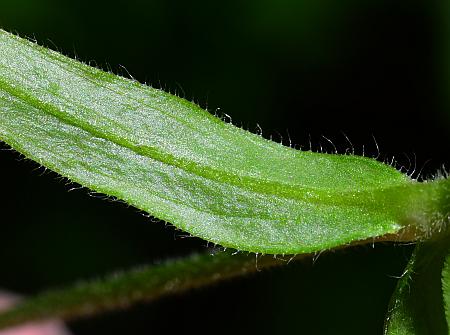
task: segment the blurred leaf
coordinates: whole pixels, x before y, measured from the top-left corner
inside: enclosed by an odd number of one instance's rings
[[[0,30],[0,138],[24,155],[82,185],[125,201],[194,235],[224,246],[253,252],[281,254],[314,252],[360,240],[375,238],[387,234],[395,234],[408,225],[415,225],[406,235],[388,238],[410,240],[429,231],[447,213],[442,211],[441,200],[448,181],[420,184],[389,166],[368,158],[351,155],[336,155],[298,151],[267,140],[222,121],[192,103],[169,94],[85,65],[8,33]]]
[[[450,247],[450,237],[440,237],[417,245],[415,250],[405,271],[398,283],[396,291],[393,296],[386,321],[385,332],[386,335],[420,335],[430,334],[439,335],[449,334],[446,318],[444,308],[444,301],[447,306],[449,299],[448,285],[450,284],[448,262]],[[442,282],[444,287],[444,300],[443,298]],[[447,263],[443,271],[444,261]]]

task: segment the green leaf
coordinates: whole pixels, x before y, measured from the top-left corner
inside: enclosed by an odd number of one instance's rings
[[[442,182],[424,184],[418,183],[394,169],[373,159],[348,155],[332,155],[293,150],[223,122],[192,103],[161,91],[89,66],[0,30],[0,139],[27,157],[73,181],[89,188],[123,200],[194,235],[224,246],[253,252],[281,254],[313,252],[379,236],[398,233],[405,226],[414,226],[403,235],[407,241],[423,234],[444,215],[439,206],[442,190]]]
[[[123,308],[141,302],[154,300],[159,298],[210,285],[239,276],[251,274],[261,269],[286,264],[269,256],[260,257],[256,261],[254,255],[231,255],[228,251],[209,255],[195,255],[182,259],[168,261],[158,265],[142,267],[134,270],[114,274],[99,280],[78,283],[74,286],[45,292],[25,300],[10,310],[0,313],[0,329],[32,321],[54,318],[61,318],[65,320],[70,320],[111,310]]]
[[[439,236],[428,241],[417,245],[415,250],[392,298],[386,322],[385,335],[424,335],[428,334],[439,335],[449,335],[448,322],[448,308],[444,311],[444,300],[447,307],[449,300],[448,286],[450,282],[448,262],[450,255],[450,238],[447,234],[445,237]],[[444,298],[443,296],[442,283],[444,288]]]

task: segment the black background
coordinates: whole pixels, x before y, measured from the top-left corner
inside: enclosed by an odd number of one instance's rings
[[[309,149],[310,137],[313,150],[333,151],[333,147],[321,136],[332,140],[341,153],[350,147],[345,132],[357,153],[378,156],[374,136],[380,148],[380,160],[397,161],[397,165],[428,177],[444,164],[449,165],[450,116],[448,95],[449,63],[447,8],[439,1],[325,0],[321,1],[255,0],[218,2],[210,1],[116,1],[1,0],[0,5],[0,28],[36,39],[42,44],[105,69],[149,83],[195,101],[212,113],[232,115],[233,123],[254,132],[260,124],[264,136],[289,144],[288,138],[299,147]],[[390,295],[411,251],[411,246],[376,245],[355,248],[322,255],[314,264],[309,260],[241,279],[130,309],[69,323],[74,334],[166,333],[191,330],[199,332],[342,334],[380,334]],[[152,223],[137,210],[90,196],[83,190],[67,192],[72,187],[16,153],[0,150],[0,265],[0,287],[23,294],[32,294],[41,290],[167,258],[186,255],[193,251],[206,251],[206,242],[194,238],[184,239],[172,228]]]

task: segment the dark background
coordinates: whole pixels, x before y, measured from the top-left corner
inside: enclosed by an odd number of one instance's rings
[[[98,66],[152,84],[195,101],[212,112],[230,114],[234,123],[253,131],[260,125],[264,136],[288,143],[288,137],[299,146],[309,150],[309,137],[314,151],[334,149],[321,135],[332,140],[341,153],[350,147],[343,133],[350,138],[358,154],[364,145],[366,155],[377,155],[374,136],[380,148],[380,160],[395,160],[407,169],[428,177],[444,164],[449,165],[450,114],[448,92],[449,86],[448,9],[439,1],[326,0],[296,1],[281,0],[209,1],[111,1],[1,0],[0,5],[0,27],[36,39],[42,44]],[[199,332],[231,333],[380,334],[390,295],[411,251],[411,246],[376,245],[324,254],[314,263],[308,260],[226,283],[119,312],[69,323],[74,334],[158,334],[192,330]],[[9,151],[0,151],[0,265],[0,288],[30,295],[41,290],[167,258],[186,255],[193,251],[206,251],[205,242],[194,238],[184,239],[172,228],[152,223],[137,210],[89,196],[86,191],[73,191],[53,173],[45,173],[35,164]]]

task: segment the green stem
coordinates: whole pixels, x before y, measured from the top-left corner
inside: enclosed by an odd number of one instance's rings
[[[262,256],[255,259],[255,255],[240,254],[232,255],[227,251],[215,254],[193,255],[184,259],[173,260],[154,266],[148,266],[126,272],[115,274],[100,280],[79,283],[71,287],[45,292],[26,300],[0,315],[0,329],[28,322],[52,318],[60,318],[66,320],[70,320],[107,311],[126,307],[139,302],[154,300],[169,295],[208,285],[239,276],[256,272],[261,269],[286,263],[269,256]]]

